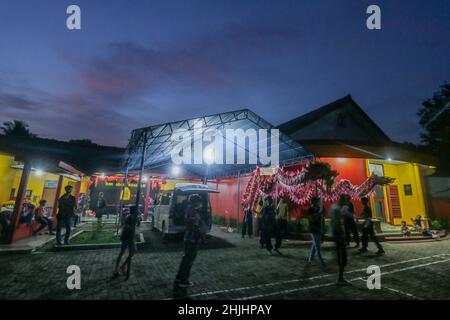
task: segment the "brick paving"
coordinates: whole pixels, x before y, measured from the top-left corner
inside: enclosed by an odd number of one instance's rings
[[[334,285],[336,270],[334,263],[334,251],[331,243],[325,243],[323,250],[323,255],[329,266],[324,272],[315,264],[308,267],[304,260],[309,251],[310,243],[294,240],[285,242],[282,249],[284,256],[267,256],[266,251],[259,248],[258,239],[242,239],[236,234],[230,234],[214,228],[212,236],[200,251],[193,268],[191,279],[196,285],[186,291],[173,291],[172,283],[182,255],[182,244],[173,240],[163,244],[157,232],[147,230],[143,231],[147,243],[134,258],[130,280],[126,281],[122,278],[110,279],[118,249],[109,249],[86,251],[68,251],[54,252],[45,248],[32,254],[9,254],[0,256],[0,299],[169,299],[173,298],[194,299],[243,299],[247,298],[272,299],[450,299],[450,244],[448,240],[417,244],[384,243],[387,255],[379,257],[372,254],[359,255],[355,249],[349,249],[349,264],[347,277],[353,285],[339,288]],[[380,265],[383,273],[381,290],[368,290],[365,282],[360,279],[366,277],[366,268],[370,265]],[[69,290],[66,286],[66,268],[70,265],[78,265],[81,269],[81,290]],[[369,246],[373,253],[376,248]]]

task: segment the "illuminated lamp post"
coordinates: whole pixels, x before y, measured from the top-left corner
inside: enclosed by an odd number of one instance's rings
[[[204,149],[203,155],[203,159],[206,164],[206,172],[204,180],[204,184],[207,185],[208,179],[209,169],[209,165],[213,164],[215,160],[215,153],[213,148],[208,147]]]

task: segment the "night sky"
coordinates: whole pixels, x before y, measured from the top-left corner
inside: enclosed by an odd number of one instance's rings
[[[97,143],[124,146],[133,128],[248,107],[273,124],[277,125],[348,94],[352,96],[393,140],[419,142],[420,130],[416,113],[423,100],[431,96],[445,80],[450,81],[450,1],[429,0],[417,1],[336,1],[248,1],[244,0],[166,1],[126,1],[0,0],[0,122],[16,119],[29,123],[31,131],[43,137],[62,139],[91,139]],[[366,27],[366,7],[371,4],[380,5],[382,12],[382,30],[369,31]],[[69,31],[66,27],[66,9],[69,4],[80,5],[82,13],[82,30]]]

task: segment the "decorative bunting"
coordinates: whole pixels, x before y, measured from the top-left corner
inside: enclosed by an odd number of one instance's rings
[[[259,167],[254,171],[245,189],[241,202],[244,207],[249,205],[254,208],[259,198],[264,198],[269,195],[275,199],[280,198],[286,198],[290,200],[295,204],[303,206],[308,204],[313,196],[321,197],[326,202],[333,202],[338,200],[341,194],[346,194],[355,200],[365,196],[371,196],[374,192],[374,187],[378,184],[392,183],[392,179],[377,176],[373,175],[368,178],[360,186],[354,186],[349,180],[343,179],[337,181],[331,180],[332,184],[321,179],[311,180],[307,180],[310,164],[312,163],[308,163],[301,169],[287,171],[282,167],[276,168],[275,173],[269,177],[261,176],[261,172]],[[317,168],[318,162],[314,162],[314,167]],[[323,166],[324,170],[328,170],[327,166]]]

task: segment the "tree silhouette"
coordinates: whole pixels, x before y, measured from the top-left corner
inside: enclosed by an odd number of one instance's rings
[[[420,125],[423,127],[424,131],[421,135],[422,142],[438,157],[439,163],[438,172],[444,174],[450,174],[450,108],[450,84],[446,83],[440,86],[440,91],[436,92],[433,97],[424,101],[417,114],[420,116]]]
[[[8,121],[3,123],[3,125],[0,129],[5,137],[24,138],[31,139],[29,138],[34,138],[37,136],[36,135],[30,132],[28,124],[27,124],[23,121],[18,120],[14,120],[12,121]]]

